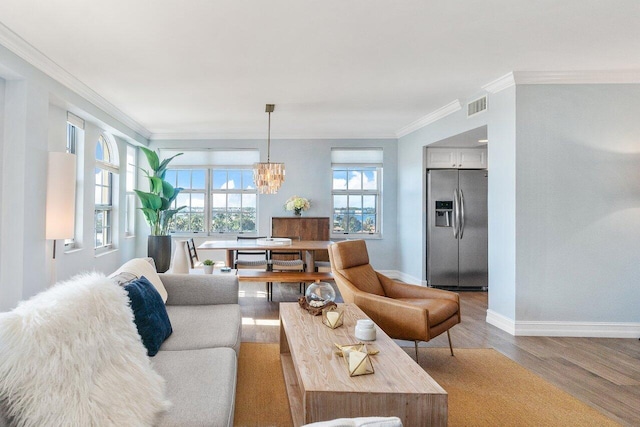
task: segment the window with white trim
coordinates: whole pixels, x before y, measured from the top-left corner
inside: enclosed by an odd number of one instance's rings
[[[217,233],[255,233],[257,218],[257,189],[254,183],[252,169],[230,169],[212,169],[211,206],[212,217],[211,224],[211,231]]]
[[[332,149],[332,238],[345,237],[351,235],[357,235],[357,237],[379,237],[381,233],[382,215],[381,209],[382,203],[382,149]]]
[[[125,236],[130,237],[135,236],[135,223],[136,201],[136,194],[134,190],[136,188],[137,178],[137,148],[127,143],[126,150],[126,189],[125,224]]]
[[[114,193],[114,176],[119,173],[118,162],[118,153],[116,145],[106,134],[100,135],[96,144],[95,185],[94,210],[94,246],[97,251],[103,251],[111,248],[113,244],[114,226],[114,206],[113,202],[116,197]]]
[[[167,170],[164,179],[168,182],[175,188],[183,188],[176,199],[172,208],[186,206],[186,208],[179,211],[174,217],[173,223],[170,230],[175,233],[200,233],[205,231],[206,220],[205,216],[205,206],[207,175],[207,169],[186,169],[173,169]]]
[[[233,167],[223,168],[193,168],[168,169],[164,178],[175,187],[182,189],[172,207],[187,206],[176,214],[170,231],[177,233],[256,233],[257,197],[257,190],[253,182],[253,170],[246,168],[237,168]]]
[[[83,160],[84,156],[84,131],[85,123],[83,119],[70,112],[67,112],[66,139],[66,152],[76,155],[76,180],[75,203],[75,215],[74,238],[65,240],[65,251],[70,251],[78,248],[82,245],[83,213],[83,202],[84,198],[81,190],[80,183],[83,182],[84,172],[84,164]]]
[[[76,127],[72,124],[68,122],[66,129],[67,130],[66,137],[66,152],[72,154],[77,155],[78,131]],[[69,250],[75,248],[76,244],[75,232],[74,237],[69,239],[65,239],[65,250]],[[76,206],[78,206],[78,193],[77,178],[76,181]],[[78,216],[76,211],[75,219],[76,224],[78,220]],[[77,224],[74,227],[74,231],[77,227]],[[77,167],[77,157],[76,159],[76,169]]]
[[[231,234],[256,233],[258,213],[257,190],[253,181],[253,173],[252,164],[259,161],[259,150],[226,150],[222,149],[196,150],[160,149],[161,158],[168,158],[182,151],[183,155],[175,158],[165,175],[165,179],[175,187],[182,189],[174,203],[173,207],[187,206],[177,213],[171,227],[173,233]]]

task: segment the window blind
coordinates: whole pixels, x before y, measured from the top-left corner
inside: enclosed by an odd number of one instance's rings
[[[71,123],[74,126],[80,129],[84,130],[85,122],[83,119],[70,112],[67,112],[67,122]]]
[[[378,167],[382,167],[383,163],[383,148],[332,148],[331,155],[332,166],[347,165],[356,165]]]
[[[159,150],[162,158],[165,159],[180,153],[184,154],[175,158],[171,162],[171,167],[182,166],[247,166],[260,161],[260,155],[259,150],[249,149],[232,150],[216,149],[185,149],[163,148]]]

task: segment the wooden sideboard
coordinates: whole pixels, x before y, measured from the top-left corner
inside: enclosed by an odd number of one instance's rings
[[[271,237],[285,237],[294,238],[298,237],[302,240],[315,240],[328,241],[330,232],[330,217],[272,217],[271,230]],[[315,260],[322,261],[328,261],[328,250],[317,250],[315,253]]]

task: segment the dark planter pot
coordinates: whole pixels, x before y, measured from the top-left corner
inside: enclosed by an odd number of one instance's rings
[[[169,269],[171,260],[171,236],[150,236],[148,238],[148,256],[153,258],[158,273],[164,273]]]

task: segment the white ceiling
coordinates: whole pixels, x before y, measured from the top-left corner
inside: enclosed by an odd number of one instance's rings
[[[511,71],[625,70],[640,69],[640,2],[636,0],[444,1],[410,0],[225,0],[154,0],[1,0],[0,22],[158,137],[191,136],[246,138],[266,136],[265,103],[277,104],[272,117],[272,138],[369,137],[394,137],[400,129],[456,99],[463,101],[482,92],[481,86]]]

